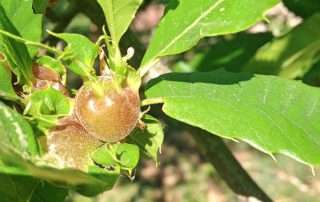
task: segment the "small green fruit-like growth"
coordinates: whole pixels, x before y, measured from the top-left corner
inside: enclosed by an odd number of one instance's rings
[[[100,146],[102,145],[102,142],[95,138],[85,131],[81,125],[75,120],[69,117],[67,117],[55,127],[51,129],[47,137],[47,141],[48,153],[46,154],[46,158],[53,163],[54,167],[63,168],[67,167],[72,168],[77,168],[81,170],[86,171],[88,165],[93,165],[93,162],[90,157],[92,152]]]
[[[139,119],[140,107],[140,98],[137,92],[128,87],[120,87],[113,82],[113,80],[102,80],[98,87],[100,87],[99,92],[92,87],[92,85],[84,85],[78,92],[76,96],[75,111],[78,119],[83,127],[93,136],[105,142],[116,142],[123,139],[130,134],[137,124]]]

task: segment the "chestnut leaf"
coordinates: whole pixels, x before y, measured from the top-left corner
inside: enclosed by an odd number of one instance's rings
[[[54,202],[65,201],[65,199],[68,195],[69,192],[68,189],[55,186],[45,181],[41,181],[38,185],[34,190],[32,196],[30,200],[32,202]]]
[[[9,175],[21,175],[33,177],[42,179],[48,181],[53,184],[62,185],[71,187],[80,193],[86,196],[94,196],[106,190],[112,189],[113,186],[119,174],[105,170],[96,167],[87,173],[74,169],[58,169],[49,167],[37,158],[28,157],[26,156],[22,157],[20,153],[17,153],[12,145],[4,145],[3,142],[0,142],[0,157],[5,167],[0,167],[0,173],[5,173]]]
[[[32,61],[26,45],[25,45],[7,37],[0,34],[0,44],[1,44],[0,48],[1,53],[5,58],[7,63],[8,63],[11,70],[16,76],[17,74],[18,83],[31,85],[33,79],[32,68]],[[14,26],[10,20],[1,4],[0,5],[0,29],[8,31],[13,34],[20,36],[19,32]]]
[[[158,165],[158,155],[161,150],[161,148],[164,138],[164,134],[162,125],[159,120],[147,114],[143,116],[142,120],[146,125],[147,126],[143,129],[136,128],[126,139],[126,142],[133,144],[136,144],[140,149],[140,154],[145,157],[153,159]]]
[[[40,181],[30,177],[24,176],[19,176],[9,175],[4,173],[0,173],[0,184],[1,188],[0,195],[1,201],[6,202],[14,201],[17,202],[22,202],[29,201],[38,185]],[[0,167],[2,166],[1,160],[0,162]]]
[[[38,146],[34,136],[33,131],[31,127],[27,121],[21,115],[5,105],[0,101],[0,137],[2,145],[6,145],[22,155],[27,155],[34,156],[39,154]]]
[[[95,71],[93,67],[95,60],[98,55],[99,48],[99,44],[95,44],[91,42],[88,38],[82,35],[78,34],[63,33],[59,34],[48,31],[51,35],[63,40],[67,43],[67,47],[64,50],[63,60],[65,60],[68,68],[72,71],[78,74],[87,78],[94,75]]]
[[[103,10],[111,37],[116,44],[118,44],[122,36],[125,32],[133,19],[138,8],[142,2],[142,0],[98,0],[98,2]]]
[[[13,88],[10,76],[4,65],[0,62],[0,98],[13,101],[17,101],[21,99],[16,95],[16,94]]]
[[[40,42],[42,34],[42,24],[43,14],[34,14],[32,7],[33,1],[29,0],[28,1],[16,0],[0,0],[0,6],[2,6],[5,12],[5,14],[12,24],[12,26],[16,29],[17,33],[11,32],[11,29],[4,29],[4,30],[20,36],[31,41]],[[35,57],[39,50],[35,47],[29,46],[27,48],[31,58]],[[3,23],[8,25],[9,21]]]
[[[40,41],[42,33],[42,15],[37,15],[33,13],[32,8],[32,1],[10,0],[1,0],[0,5],[0,29],[32,41]],[[32,66],[32,59],[37,53],[37,48],[32,47],[28,47],[24,44],[18,42],[5,36],[0,34],[0,51],[5,57],[12,71],[18,77],[18,83],[31,85],[33,78],[31,66]]]
[[[53,88],[49,87],[49,88],[42,90],[36,92],[30,96],[28,104],[24,111],[24,114],[30,115],[33,120],[36,120],[36,122],[40,128],[44,127],[45,128],[49,128],[55,125],[59,117],[65,116],[65,115],[69,114],[70,106],[69,102],[66,96],[61,93]]]
[[[200,39],[207,36],[213,36],[234,33],[244,30],[248,28],[264,18],[264,13],[281,0],[260,0],[258,5],[256,0],[247,0],[243,1],[233,0],[211,0],[201,1],[179,0],[181,1],[174,0],[169,2],[166,8],[165,13],[157,28],[144,57],[140,69],[141,75],[144,75],[149,69],[153,67],[155,62],[161,57],[180,53],[190,49],[197,44]]]
[[[129,144],[125,143],[121,144],[119,143],[115,143],[117,144],[106,144],[99,148],[92,154],[92,158],[95,162],[104,167],[115,170],[120,173],[120,170],[126,170],[130,172],[135,168],[138,162],[139,158],[139,147],[133,144]]]
[[[259,75],[253,75],[246,73],[232,73],[221,70],[202,73],[173,73],[164,75],[150,81],[146,88],[146,98],[162,98],[164,104],[162,110],[171,117],[186,123],[203,129],[214,134],[225,138],[242,140],[248,143],[254,147],[268,154],[276,153],[280,153],[311,166],[316,166],[320,165],[320,131],[319,123],[320,119],[320,90],[297,81],[288,80],[273,76]]]

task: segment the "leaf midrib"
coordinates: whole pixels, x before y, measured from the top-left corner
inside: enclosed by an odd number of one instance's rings
[[[216,8],[222,3],[224,2],[224,0],[220,0],[218,1],[210,7],[202,14],[197,18],[195,19],[193,23],[192,23],[182,32],[178,35],[166,46],[157,54],[157,57],[160,57],[162,53],[163,53],[167,50],[181,38],[186,34],[193,28],[204,18],[208,15]],[[152,61],[156,59],[156,57],[154,57],[150,59],[144,66],[148,66],[148,64],[152,62]]]

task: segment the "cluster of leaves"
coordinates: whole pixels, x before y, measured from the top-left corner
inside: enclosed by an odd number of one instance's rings
[[[145,89],[146,100],[142,101],[143,105],[163,103],[163,112],[173,118],[225,138],[244,141],[267,154],[281,153],[311,166],[320,166],[320,129],[317,123],[320,119],[319,97],[320,93],[319,89],[290,79],[301,79],[306,83],[319,86],[319,74],[320,31],[314,28],[319,24],[320,18],[319,8],[304,2],[287,0],[285,4],[305,19],[302,23],[281,37],[273,38],[271,34],[241,34],[206,51],[196,55],[192,61],[180,62],[175,69],[192,73],[172,73],[161,76],[149,82]],[[39,200],[51,193],[61,193],[62,198],[66,193],[65,189],[57,188],[48,183],[40,184],[45,180],[57,185],[73,188],[85,195],[91,196],[112,188],[121,170],[131,174],[141,155],[157,160],[158,152],[163,140],[162,126],[159,121],[149,115],[145,115],[143,120],[146,124],[145,130],[135,129],[124,143],[106,144],[97,149],[92,155],[92,159],[101,166],[90,166],[87,173],[69,169],[58,169],[50,167],[38,159],[44,152],[38,140],[59,118],[67,115],[71,108],[72,102],[59,92],[51,88],[35,91],[32,88],[33,77],[32,68],[33,61],[56,71],[65,79],[65,67],[79,75],[85,80],[95,78],[94,62],[97,58],[101,40],[94,43],[82,35],[48,33],[67,42],[67,47],[62,51],[40,44],[42,15],[33,13],[32,6],[37,13],[43,11],[48,1],[3,0],[0,4],[0,52],[4,57],[0,67],[0,98],[5,101],[0,103],[0,135],[3,140],[0,144],[0,178],[10,178],[19,193],[15,193],[5,196],[10,201]],[[246,29],[263,19],[266,11],[280,0],[265,0],[261,1],[211,0],[199,2],[184,0],[173,0],[168,3],[163,17],[156,30],[138,71],[141,78],[163,57],[184,52],[192,48],[202,37],[232,34]],[[111,70],[122,76],[129,77],[136,83],[138,79],[130,76],[132,72],[124,62],[118,46],[122,36],[131,22],[142,0],[98,0],[106,18],[106,22],[112,41],[105,35],[102,39],[106,39]],[[18,96],[12,85],[12,75],[6,70],[8,65],[17,78],[15,83],[23,86],[23,94]],[[55,59],[47,56],[37,57],[36,47],[44,49],[56,55]],[[299,6],[305,6],[308,12],[300,12]],[[253,73],[277,75],[254,75]],[[33,129],[30,124],[38,129]]]
[[[66,188],[72,188],[85,195],[91,196],[112,188],[121,172],[127,171],[129,176],[137,164],[141,153],[144,157],[154,159],[157,163],[157,156],[163,140],[162,126],[159,121],[146,114],[142,119],[146,124],[145,130],[135,129],[130,137],[125,143],[105,144],[92,153],[92,159],[100,165],[98,166],[93,165],[88,167],[87,173],[69,168],[62,169],[54,168],[40,157],[46,152],[41,143],[41,139],[48,133],[48,129],[56,125],[57,121],[70,113],[74,101],[52,87],[41,89],[34,89],[36,79],[32,71],[33,63],[50,69],[60,75],[62,84],[66,84],[66,71],[65,67],[79,75],[85,80],[96,79],[95,71],[93,67],[99,51],[100,41],[93,43],[83,35],[66,33],[60,34],[48,32],[54,36],[67,42],[67,47],[62,51],[50,47],[40,43],[42,32],[42,14],[34,14],[32,5],[41,11],[44,2],[12,0],[0,2],[1,11],[0,22],[1,41],[0,52],[2,56],[0,65],[1,85],[0,89],[1,107],[0,134],[2,139],[0,153],[1,163],[0,167],[2,179],[9,178],[12,182],[12,188],[8,187],[9,190],[1,191],[1,196],[7,201],[43,201],[53,194],[57,197],[49,200],[59,200],[67,195]],[[105,12],[113,15],[108,17],[108,25],[114,45],[113,52],[109,51],[109,56],[114,63],[118,62],[116,56],[122,58],[117,48],[120,38],[127,28],[141,2],[142,1],[134,1],[123,8],[124,0],[114,7],[106,6],[114,2],[100,1],[101,6],[105,7]],[[38,47],[53,53],[56,57],[38,56]],[[118,8],[129,14],[126,20],[118,21],[123,18],[118,15]],[[123,68],[116,69],[116,65],[109,65],[118,75],[124,72]],[[15,86],[21,86],[22,90],[17,91],[13,86],[13,81]],[[57,185],[64,188],[55,188],[52,184]],[[135,82],[134,77],[127,76]],[[51,182],[43,184],[43,180]],[[13,194],[12,190],[18,190]],[[2,186],[7,188],[7,184]]]

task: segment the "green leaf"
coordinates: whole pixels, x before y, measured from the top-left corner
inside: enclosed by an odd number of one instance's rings
[[[35,190],[33,192],[30,202],[60,202],[64,201],[68,194],[68,189],[57,187],[47,182],[42,182],[40,183],[39,183]]]
[[[8,100],[15,101],[20,100],[20,99],[16,94],[13,88],[10,76],[4,65],[0,61],[0,98]]]
[[[242,69],[245,71],[262,74],[270,74],[277,75],[281,77],[293,79],[302,76],[320,59],[319,55],[320,51],[320,29],[315,29],[320,23],[320,13],[308,18],[308,19],[288,33],[280,38],[276,38],[259,49],[254,56]]]
[[[217,0],[197,1],[179,0],[181,1],[174,0],[169,3],[166,8],[165,14],[158,27],[143,59],[140,70],[142,75],[144,75],[157,59],[164,56],[183,52],[191,48],[202,38],[208,36],[220,35],[238,32],[250,27],[263,18],[263,14],[274,5],[280,1],[278,0],[265,0],[261,1],[249,0],[240,1],[236,0]],[[185,15],[187,11],[189,15]]]
[[[126,138],[126,142],[138,145],[140,149],[140,153],[145,156],[149,158],[152,158],[158,165],[158,153],[160,152],[164,137],[163,129],[162,125],[159,120],[149,115],[145,115],[142,119],[142,121],[146,124],[146,128],[142,129],[137,129],[133,131],[133,133]]]
[[[50,87],[49,88],[42,90],[36,92],[30,96],[29,101],[25,109],[24,114],[27,114],[33,117],[37,121],[38,125],[47,128],[54,126],[58,119],[58,118],[69,114],[70,109],[70,105],[67,97],[58,91]]]
[[[31,176],[42,179],[46,180],[54,184],[61,186],[70,187],[74,188],[80,193],[87,196],[94,196],[104,191],[112,188],[117,179],[119,175],[118,173],[100,169],[98,167],[94,167],[89,175],[79,170],[69,169],[57,169],[48,167],[38,158],[32,160],[38,165],[36,165],[28,160],[24,159],[17,153],[13,150],[4,145],[0,141],[0,157],[5,165],[9,165],[15,169],[10,169],[4,170],[0,168],[0,172],[5,172],[12,175],[23,172],[24,175]]]
[[[89,39],[82,35],[66,33],[60,34],[49,32],[52,35],[67,42],[68,46],[64,49],[65,54],[63,58],[66,62],[69,69],[82,76],[87,77],[88,77],[96,72],[95,71],[93,67],[95,59],[98,56],[99,46],[100,45],[92,43]]]
[[[33,4],[32,5],[34,12],[34,13],[38,14],[42,14],[45,13],[49,0],[33,0]]]
[[[0,197],[2,202],[24,202],[29,201],[32,196],[33,192],[39,184],[39,180],[34,179],[30,177],[14,175],[8,175],[4,173],[0,173]],[[0,167],[2,166],[2,162],[0,160]]]
[[[269,154],[274,153],[281,153],[291,157],[301,162],[311,165],[320,165],[320,129],[319,125],[320,117],[320,89],[308,86],[298,81],[288,80],[272,76],[267,76],[257,75],[253,77],[249,74],[239,73],[232,73],[221,70],[217,70],[212,72],[200,73],[180,74],[174,73],[165,75],[150,81],[147,87],[146,94],[146,98],[162,98],[164,102],[163,111],[171,117],[191,125],[201,128],[221,137],[242,140],[250,144],[260,150]]]
[[[135,168],[138,162],[139,158],[139,147],[133,144],[130,144],[124,143],[122,144],[106,144],[96,150],[92,155],[92,159],[100,165],[105,167],[114,169],[116,172],[120,172],[120,169],[127,170],[130,172]]]
[[[208,71],[212,71],[216,69],[223,68],[229,71],[236,72],[240,72],[242,67],[255,53],[259,48],[272,39],[272,34],[268,33],[264,33],[252,34],[241,33],[230,40],[220,42],[206,50],[195,55],[192,60],[187,62],[181,61],[176,64],[174,68],[176,72],[190,72],[199,71],[203,72]]]
[[[117,171],[115,172],[120,172],[120,162],[117,158],[116,153],[118,145],[116,143],[115,145],[109,144],[105,144],[92,153],[92,159],[97,163],[105,167],[110,167]]]
[[[17,75],[18,83],[22,83],[31,85],[33,79],[32,68],[32,61],[26,46],[5,36],[0,35],[1,50],[11,69],[14,74]],[[18,31],[14,26],[7,15],[1,4],[0,5],[0,28],[9,32],[16,35],[20,35]]]
[[[20,36],[31,41],[39,42],[41,38],[42,34],[42,19],[43,15],[39,14],[34,14],[32,8],[33,0],[1,0],[0,5],[4,8],[6,15],[18,32]],[[28,47],[28,51],[32,59],[37,53],[37,48],[33,47]],[[11,31],[9,30],[5,29],[7,31]],[[15,32],[11,34],[16,34]]]
[[[39,153],[37,144],[31,127],[25,119],[19,114],[11,109],[1,102],[0,103],[0,138],[2,144],[10,146],[14,151],[18,152],[22,155],[29,155],[34,156]]]
[[[132,20],[135,16],[135,14],[137,10],[142,2],[142,0],[98,0],[98,2],[102,8],[105,16],[106,18],[107,24],[112,38],[115,43],[118,44],[122,36],[128,28]]]
[[[129,171],[129,172],[136,167],[139,160],[139,147],[133,144],[129,144],[125,143],[124,144],[120,144],[117,149],[117,156],[120,162],[121,168]]]
[[[282,0],[286,7],[287,6],[289,10],[302,17],[305,18],[309,17],[315,13],[320,11],[320,5],[319,0]]]

